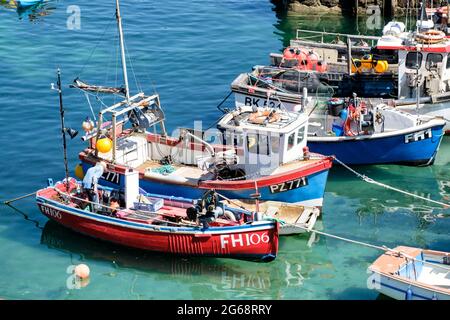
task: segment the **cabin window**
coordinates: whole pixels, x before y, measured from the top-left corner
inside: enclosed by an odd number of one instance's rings
[[[288,143],[287,150],[289,150],[293,148],[295,144],[295,132],[293,132],[293,133],[289,135],[288,139]]]
[[[429,53],[426,60],[426,69],[429,70],[430,70],[431,67],[435,66],[439,63],[442,63],[443,58],[441,54],[435,53]]]
[[[302,128],[299,128],[297,135],[297,144],[299,144],[303,142],[305,134],[305,127],[300,127]]]
[[[279,153],[280,139],[280,137],[276,136],[271,136],[271,152],[274,153]]]
[[[267,135],[263,134],[262,134],[260,135],[259,135],[258,154],[265,155],[269,155],[270,153],[269,138]]]
[[[447,61],[446,66],[447,69],[450,69],[450,53],[447,57]]]
[[[422,53],[413,52],[409,52],[406,57],[406,62],[405,64],[407,68],[412,69],[417,69],[417,65],[420,68],[422,61]]]
[[[248,135],[247,138],[247,148],[249,152],[249,153],[265,155],[269,155],[270,153],[269,138],[267,135],[262,135],[257,134],[253,135]]]
[[[252,153],[257,153],[257,144],[258,146],[257,139],[257,135],[248,135],[247,138],[247,147],[249,152]]]

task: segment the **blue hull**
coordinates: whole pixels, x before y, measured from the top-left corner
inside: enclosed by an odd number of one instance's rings
[[[317,206],[321,208],[329,170],[324,170],[307,176],[307,184],[298,188],[276,193],[272,193],[268,186],[259,188],[259,193],[261,193],[261,200],[269,200],[286,202],[291,203],[299,203],[304,205]],[[158,181],[146,179],[140,179],[140,186],[145,192],[169,196],[196,199],[200,198],[206,190],[190,186],[176,184],[168,182],[164,183]],[[231,190],[223,190],[217,189],[217,192],[227,197],[237,199],[251,199],[251,194],[255,193],[255,189]],[[118,183],[114,183],[100,178],[100,184],[115,188],[119,187],[123,187],[123,176],[121,175]],[[88,163],[83,162],[82,163],[84,173],[92,165]]]
[[[44,1],[42,0],[19,0],[15,2],[17,2],[17,6],[20,7],[26,7],[33,6],[42,2]]]
[[[443,126],[436,126],[431,129],[432,136],[421,140],[405,142],[407,138],[405,134],[387,137],[377,138],[369,138],[362,140],[357,140],[325,141],[308,141],[308,146],[311,152],[327,155],[334,155],[338,159],[346,164],[355,165],[386,164],[385,163],[412,165],[417,165],[432,164],[439,148],[440,143],[443,136]]]

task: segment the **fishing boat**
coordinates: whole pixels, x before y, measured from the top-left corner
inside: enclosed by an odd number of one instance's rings
[[[309,115],[309,125],[307,131],[307,144],[311,152],[326,155],[334,155],[338,160],[347,164],[360,165],[391,163],[410,165],[429,165],[433,163],[437,154],[444,132],[445,120],[429,116],[411,114],[390,106],[382,100],[372,99],[362,99],[354,95],[348,98],[334,98],[311,95],[306,87],[298,94],[276,89],[274,85],[269,86],[257,81],[262,77],[259,73],[263,68],[256,67],[252,74],[240,74],[232,84],[237,108],[272,108]]]
[[[289,66],[290,53],[271,54],[271,66],[263,69],[260,67],[247,78],[254,78],[249,80],[243,76],[234,84],[257,82],[257,87],[266,87],[275,92],[271,101],[276,104],[275,97],[285,104],[294,103],[290,94],[302,95],[303,87],[317,96],[326,88],[330,97],[349,97],[354,91],[360,98],[383,99],[382,103],[413,114],[441,117],[447,121],[444,130],[448,133],[450,129],[450,95],[449,76],[447,69],[450,64],[450,38],[446,37],[447,26],[436,25],[425,12],[425,6],[422,6],[421,15],[417,23],[417,30],[408,32],[404,23],[397,21],[391,21],[384,27],[382,36],[377,37],[354,35],[340,35],[347,40],[336,44],[325,43],[324,39],[332,34],[325,32],[312,32],[319,39],[295,39],[291,41],[291,48],[304,52],[314,51],[313,55],[296,55],[306,63],[316,55],[318,60],[327,66],[326,70],[305,70],[304,64]],[[233,91],[245,95],[247,99],[260,99],[260,95],[246,94],[237,86],[232,86]],[[364,53],[354,44],[359,40],[372,42],[366,44]]]
[[[94,86],[78,79],[72,86],[84,92],[125,94],[124,101],[100,109],[96,126],[91,119],[84,122],[83,127],[87,133],[82,138],[89,143],[88,147],[79,154],[81,165],[77,170],[79,178],[92,166],[102,160],[107,162],[108,166],[101,183],[115,188],[123,187],[124,173],[127,169],[131,168],[139,172],[141,187],[147,192],[196,199],[206,190],[214,189],[230,199],[253,199],[299,203],[303,205],[321,207],[327,178],[333,160],[329,157],[303,159],[302,148],[304,143],[305,119],[295,118],[287,124],[282,118],[279,124],[284,128],[283,134],[279,135],[279,128],[265,128],[266,138],[261,136],[255,148],[248,148],[247,144],[236,144],[224,145],[220,140],[207,142],[204,133],[181,128],[178,136],[171,137],[167,134],[164,123],[165,117],[158,94],[146,95],[143,91],[130,97],[119,5],[117,0],[117,20],[119,28],[124,86],[123,88],[110,88]],[[255,125],[253,129],[259,129],[261,125]],[[269,136],[274,133],[268,145]],[[262,163],[271,159],[271,163]],[[237,123],[236,130],[240,130]]]
[[[77,232],[96,238],[125,246],[151,251],[193,256],[208,256],[238,258],[267,261],[275,259],[278,248],[278,223],[273,220],[257,220],[261,215],[243,215],[242,221],[226,218],[227,207],[215,206],[208,202],[206,207],[201,201],[195,206],[154,197],[150,198],[139,194],[138,172],[126,172],[127,185],[122,195],[116,190],[102,186],[97,187],[102,200],[97,203],[89,201],[86,194],[82,192],[81,183],[72,178],[54,184],[50,182],[48,187],[38,190],[36,194],[37,205],[44,215],[60,224]]]
[[[371,274],[369,284],[376,290],[385,295],[398,300],[450,300],[450,253],[403,246],[399,246],[391,251],[387,251],[376,260],[369,268]]]

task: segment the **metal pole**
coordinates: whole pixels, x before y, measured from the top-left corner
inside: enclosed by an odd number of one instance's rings
[[[122,64],[124,81],[126,97],[128,104],[130,103],[129,87],[128,82],[127,69],[125,53],[124,39],[122,25],[122,21],[121,17],[120,12],[119,0],[116,0],[116,16],[118,25],[120,41],[121,55]]]
[[[352,62],[352,56],[351,52],[352,48],[351,39],[348,35],[347,38],[347,46],[348,54],[347,52],[348,66],[348,72],[350,76],[352,74],[351,70]]]
[[[57,74],[57,83],[59,96],[60,112],[61,126],[61,130],[63,141],[64,163],[65,168],[66,184],[66,191],[69,192],[69,185],[70,187],[69,180],[68,162],[67,157],[67,148],[65,131],[64,116],[64,112],[62,94],[61,77],[61,73],[59,68],[58,67]]]
[[[112,152],[112,163],[115,163],[116,161],[116,143],[117,145],[116,136],[116,115],[114,112],[112,115]]]

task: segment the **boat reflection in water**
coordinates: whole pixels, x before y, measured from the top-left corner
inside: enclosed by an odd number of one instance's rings
[[[41,1],[29,6],[18,6],[14,0],[0,0],[0,6],[10,11],[16,11],[20,20],[26,18],[27,18],[32,22],[40,21],[44,17],[50,15],[56,8],[55,1]]]
[[[139,278],[138,283],[156,274],[158,280],[164,281],[168,279],[193,288],[191,293],[193,299],[203,299],[206,291],[197,289],[207,288],[208,292],[216,292],[225,293],[234,298],[261,299],[267,299],[284,298],[283,289],[297,287],[301,288],[316,268],[330,267],[330,263],[319,257],[318,261],[308,261],[307,257],[315,247],[308,247],[308,236],[293,236],[289,238],[288,246],[295,244],[295,255],[291,254],[290,250],[283,250],[280,261],[275,264],[258,264],[215,258],[202,259],[193,257],[185,258],[137,250],[119,246],[83,236],[65,228],[50,220],[44,226],[41,237],[41,244],[53,249],[72,255],[80,255],[87,264],[92,265],[96,262],[110,262],[116,269],[127,269],[133,273]],[[147,294],[147,287],[140,285],[146,290],[137,294],[143,295]],[[133,292],[139,292],[138,288],[133,288]]]

